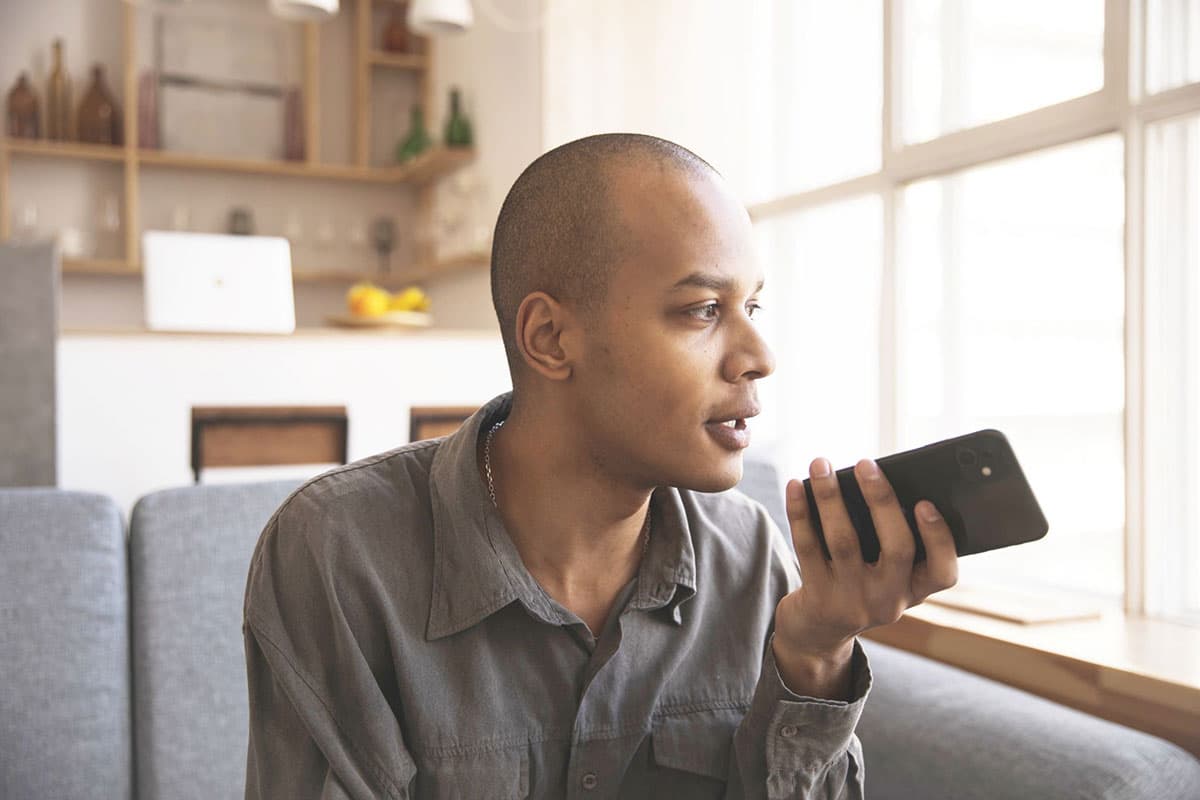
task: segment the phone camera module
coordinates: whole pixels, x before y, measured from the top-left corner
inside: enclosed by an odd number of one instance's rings
[[[957,453],[957,460],[960,465],[965,466],[973,466],[976,462],[976,455],[974,451],[969,449],[960,449]]]

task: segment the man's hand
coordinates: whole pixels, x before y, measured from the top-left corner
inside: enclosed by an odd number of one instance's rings
[[[811,484],[831,560],[826,560],[810,517],[802,481],[792,479],[787,486],[787,514],[802,574],[802,586],[780,600],[776,608],[774,650],[780,674],[789,689],[801,695],[850,700],[850,660],[855,636],[867,629],[896,622],[904,611],[924,601],[929,595],[957,584],[957,550],[949,527],[931,502],[922,499],[914,510],[927,558],[914,566],[915,544],[910,527],[889,482],[870,458],[857,462],[854,473],[867,502],[882,550],[876,563],[865,563],[835,475],[826,459],[818,458],[810,465]]]

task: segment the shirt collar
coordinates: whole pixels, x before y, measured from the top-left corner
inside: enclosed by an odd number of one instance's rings
[[[435,640],[467,629],[517,599],[532,616],[550,624],[567,624],[569,620],[529,573],[493,505],[479,470],[477,447],[480,435],[511,412],[512,394],[511,390],[488,402],[441,442],[433,458],[430,478],[434,549],[434,568],[426,639]],[[695,594],[695,553],[691,532],[678,488],[658,486],[651,498],[652,528],[651,539],[637,579],[637,587],[628,604],[634,609],[653,610],[671,606],[667,616],[676,624],[683,622],[677,606]]]

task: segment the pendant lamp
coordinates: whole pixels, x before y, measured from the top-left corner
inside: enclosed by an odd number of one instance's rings
[[[433,36],[459,34],[468,30],[473,22],[473,13],[470,0],[414,0],[409,7],[407,22],[409,28],[422,35]]]
[[[337,15],[339,8],[339,0],[268,0],[271,13],[278,17],[291,21],[314,22],[321,22],[331,19]]]

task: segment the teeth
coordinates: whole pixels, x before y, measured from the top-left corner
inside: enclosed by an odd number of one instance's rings
[[[732,428],[736,428],[737,420],[731,420],[721,423],[724,426]]]

